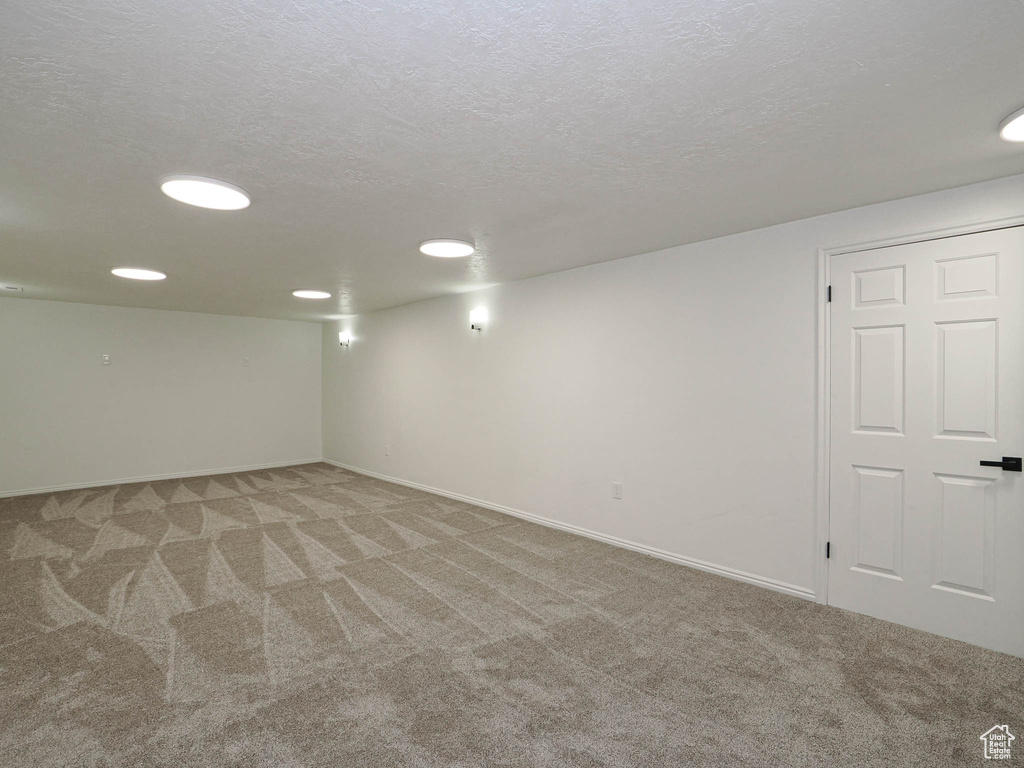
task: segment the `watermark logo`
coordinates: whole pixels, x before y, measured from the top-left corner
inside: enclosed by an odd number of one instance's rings
[[[979,737],[984,743],[984,758],[1000,760],[1010,759],[1011,753],[1011,743],[1016,737],[1011,734],[1008,725],[996,725]]]

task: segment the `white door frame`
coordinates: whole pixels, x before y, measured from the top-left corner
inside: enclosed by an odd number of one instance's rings
[[[818,249],[817,336],[816,429],[815,504],[814,525],[813,584],[816,603],[828,603],[828,565],[825,555],[829,534],[830,515],[829,502],[831,393],[830,364],[830,315],[828,311],[827,290],[831,283],[830,262],[832,256],[931,240],[935,240],[1020,226],[1024,226],[1024,215],[973,222],[952,227],[902,234],[886,238]]]

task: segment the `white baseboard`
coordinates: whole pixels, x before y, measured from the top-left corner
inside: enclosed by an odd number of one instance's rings
[[[662,550],[635,542],[601,533],[520,510],[370,471],[323,457],[322,462],[353,472],[460,501],[549,527],[580,535],[609,544],[634,551],[660,559],[712,573],[812,601],[817,599],[814,590]]]
[[[39,494],[70,490],[75,490],[143,482],[150,482],[173,479],[182,479],[194,477],[271,469],[279,469],[313,463],[320,463],[323,459],[319,457],[303,460],[288,461],[284,463],[280,462],[196,471],[106,480],[93,482],[51,486],[39,488],[0,492],[0,498]]]

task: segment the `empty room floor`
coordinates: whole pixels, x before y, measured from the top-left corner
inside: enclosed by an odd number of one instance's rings
[[[323,464],[0,499],[0,764],[8,766],[713,766],[758,765],[956,766],[983,762],[979,734],[1024,712],[1024,660],[794,598]]]

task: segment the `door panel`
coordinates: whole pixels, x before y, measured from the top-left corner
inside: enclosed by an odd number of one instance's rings
[[[997,385],[997,320],[982,320],[941,323],[937,323],[937,432],[939,436],[967,439],[995,440]]]
[[[904,389],[905,370],[904,357],[904,326],[854,328],[854,431],[902,434],[905,414]]]
[[[990,478],[964,477],[936,474],[940,489],[937,507],[932,510],[934,538],[932,581],[936,587],[971,596],[992,599],[992,585],[994,574],[995,481]]]
[[[853,466],[855,479],[853,512],[857,517],[857,551],[852,568],[898,579],[902,571],[902,537],[904,504],[903,471],[898,469]]]
[[[1024,475],[980,465],[980,461],[1022,455],[1024,440],[1024,229],[1018,228],[832,256],[830,510],[829,603],[838,606],[1024,657]]]

